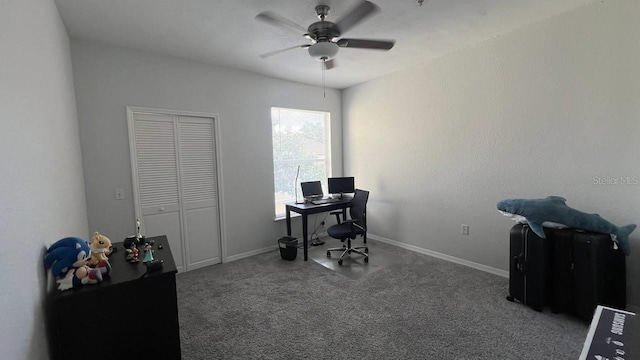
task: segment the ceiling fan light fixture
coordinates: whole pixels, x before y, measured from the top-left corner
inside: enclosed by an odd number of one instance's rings
[[[337,44],[330,42],[320,42],[310,46],[308,49],[310,56],[319,61],[325,61],[330,60],[335,57],[338,52],[339,48]]]

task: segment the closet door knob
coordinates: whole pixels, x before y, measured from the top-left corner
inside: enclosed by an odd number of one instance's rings
[[[165,210],[165,208],[164,207],[160,207],[159,210],[160,212],[164,212]]]

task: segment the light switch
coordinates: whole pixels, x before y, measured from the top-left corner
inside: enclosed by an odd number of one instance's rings
[[[116,188],[115,193],[115,198],[116,200],[120,200],[124,199],[124,190],[121,188]]]

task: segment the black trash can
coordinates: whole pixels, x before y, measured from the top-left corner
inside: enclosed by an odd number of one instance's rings
[[[297,247],[298,243],[297,238],[288,236],[286,236],[279,239],[278,243],[281,256],[284,260],[288,260],[291,261],[296,259],[297,253]]]

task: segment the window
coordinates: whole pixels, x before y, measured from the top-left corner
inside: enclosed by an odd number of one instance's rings
[[[320,180],[326,193],[327,185],[327,178],[331,176],[330,145],[330,114],[327,112],[311,111],[272,107],[271,111],[273,146],[275,201],[275,218],[281,218],[285,216],[285,203],[295,201],[297,192],[298,200],[302,200],[300,182]],[[297,184],[295,183],[298,166],[301,166]]]

